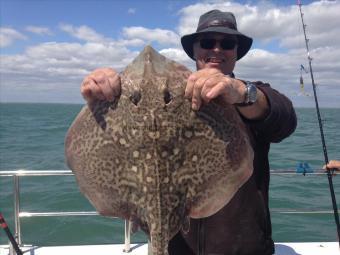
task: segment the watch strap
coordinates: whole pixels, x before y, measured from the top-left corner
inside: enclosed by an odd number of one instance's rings
[[[246,89],[246,90],[244,102],[240,103],[235,103],[235,105],[241,107],[245,106],[249,106],[255,103],[256,101],[256,91],[255,93],[255,97],[251,94],[255,92],[250,90],[256,89],[256,87],[252,82],[246,81],[244,82]]]

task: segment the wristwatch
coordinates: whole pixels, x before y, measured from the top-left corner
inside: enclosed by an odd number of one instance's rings
[[[247,106],[251,105],[256,102],[257,98],[257,89],[255,85],[251,82],[247,81],[244,82],[246,89],[246,90],[244,102],[240,103],[236,103],[235,105],[240,106]]]

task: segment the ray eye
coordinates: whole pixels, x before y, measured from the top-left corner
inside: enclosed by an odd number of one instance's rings
[[[166,104],[170,103],[173,97],[172,96],[168,90],[165,90],[164,93],[164,101]]]
[[[137,106],[139,102],[141,99],[141,93],[138,91],[134,91],[130,97],[130,99],[133,104]]]

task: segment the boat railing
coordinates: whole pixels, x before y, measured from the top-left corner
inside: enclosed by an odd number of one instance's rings
[[[19,246],[23,246],[22,239],[20,218],[31,217],[49,217],[72,216],[95,216],[100,214],[94,211],[71,211],[49,212],[33,212],[21,211],[20,206],[20,177],[27,176],[69,176],[73,175],[72,171],[68,170],[16,170],[12,171],[0,171],[0,176],[13,177],[13,182],[14,190],[13,188],[14,211],[14,236]],[[130,252],[131,248],[131,238],[130,234],[131,230],[131,221],[125,220],[124,248],[122,252]]]
[[[0,177],[2,176],[13,177],[13,182],[14,190],[13,188],[14,211],[14,236],[19,246],[22,246],[22,239],[20,218],[31,217],[49,217],[72,216],[92,216],[99,215],[96,211],[71,211],[49,212],[33,212],[21,211],[20,206],[20,177],[35,176],[73,176],[72,170],[20,170],[0,171]],[[131,221],[125,220],[124,248],[123,252],[129,252],[131,249],[131,238],[130,234],[131,230]],[[293,175],[298,174],[293,170],[272,170],[271,174]],[[302,211],[296,210],[282,211],[276,211],[279,213],[313,213],[309,211]],[[317,172],[307,174],[326,174],[322,171],[315,171]],[[314,213],[332,213],[329,211],[315,211]]]

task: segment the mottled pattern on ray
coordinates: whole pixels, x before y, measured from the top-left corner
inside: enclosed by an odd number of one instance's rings
[[[66,137],[65,148],[67,163],[74,173],[81,191],[102,215],[115,216],[138,222],[144,231],[150,235],[153,255],[166,255],[169,240],[177,233],[190,217],[197,218],[210,216],[227,204],[240,187],[245,183],[252,173],[253,154],[245,127],[234,107],[230,105],[220,105],[216,101],[204,106],[197,112],[191,110],[190,102],[184,98],[184,90],[190,71],[183,66],[166,58],[147,46],[133,62],[121,73],[122,91],[120,99],[115,102],[99,102],[90,109],[86,106],[81,111],[70,128]]]

